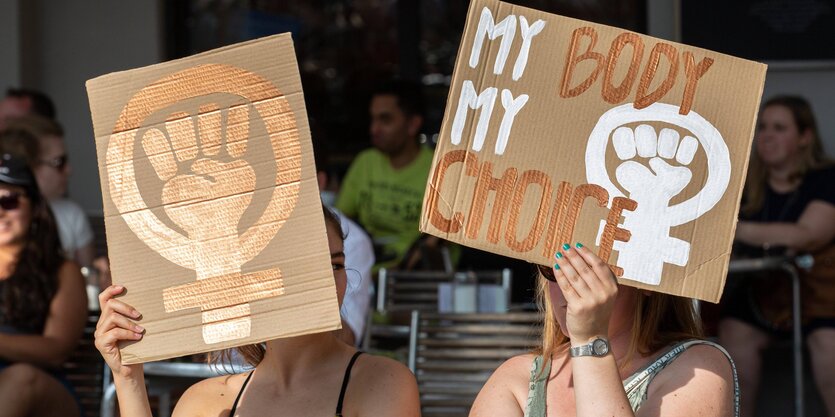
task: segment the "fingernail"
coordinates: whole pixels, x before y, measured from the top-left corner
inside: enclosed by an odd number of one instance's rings
[[[142,331],[143,333],[145,329],[141,326],[137,325],[134,326],[135,331],[141,333]]]
[[[563,254],[561,252],[557,252],[555,255],[555,256],[557,259],[561,259],[563,258]]]
[[[581,248],[584,246],[579,242],[577,242],[576,245],[577,248]]]
[[[135,337],[138,339],[141,339],[143,336],[143,334],[141,333],[135,333]]]
[[[567,243],[564,243],[562,246],[564,250],[570,250],[571,246]]]
[[[132,312],[132,316],[135,318],[139,318],[140,317],[140,313],[136,310],[133,310]]]
[[[554,268],[555,270],[559,270],[560,268],[561,267],[557,264],[554,264]],[[559,252],[558,255],[560,255]]]

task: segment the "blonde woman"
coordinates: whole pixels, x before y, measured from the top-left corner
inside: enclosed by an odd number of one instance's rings
[[[537,293],[545,316],[542,344],[537,352],[512,358],[498,368],[476,398],[470,416],[534,417],[665,416],[696,416],[713,417],[738,415],[738,398],[735,371],[727,353],[719,346],[699,339],[701,332],[691,300],[618,285],[608,265],[578,242],[574,247],[564,244],[553,268],[540,267],[541,278]]]

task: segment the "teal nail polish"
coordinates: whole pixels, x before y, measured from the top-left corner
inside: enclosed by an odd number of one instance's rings
[[[561,259],[563,258],[563,254],[561,252],[557,252],[555,255],[555,256],[557,259]]]
[[[581,248],[584,246],[579,242],[577,242],[576,245],[577,248]]]
[[[567,243],[564,243],[562,246],[564,250],[570,250],[571,246]]]
[[[557,264],[554,264],[554,268],[555,270],[559,270],[560,268],[561,267]]]

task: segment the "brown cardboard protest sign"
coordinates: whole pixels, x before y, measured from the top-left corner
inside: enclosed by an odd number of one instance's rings
[[[136,363],[254,343],[274,338],[337,329],[340,321],[300,79],[290,34],[283,34],[223,48],[178,60],[100,77],[87,82],[95,133],[102,187],[109,254],[114,282],[129,289],[123,300],[140,310],[146,333],[144,340],[121,347],[125,363]]]
[[[451,84],[444,120],[422,211],[421,230],[465,245],[545,265],[554,264],[554,254],[564,242],[583,242],[607,260],[623,284],[717,302],[722,293],[755,121],[764,82],[765,65],[593,23],[576,20],[492,0],[472,1]]]

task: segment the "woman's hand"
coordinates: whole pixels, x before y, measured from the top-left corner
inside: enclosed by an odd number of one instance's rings
[[[558,284],[567,302],[566,326],[572,345],[585,344],[596,336],[607,336],[609,322],[618,290],[618,285],[608,265],[595,254],[578,243],[573,249],[569,244],[563,244],[563,251],[556,254],[556,264],[554,270],[554,274]]]
[[[130,319],[140,319],[141,314],[131,306],[112,297],[124,292],[125,288],[121,286],[110,286],[99,294],[99,300],[101,308],[101,314],[95,330],[95,345],[116,377],[131,377],[142,373],[142,365],[122,365],[120,352],[118,346],[120,341],[137,341],[143,338],[144,329]]]

